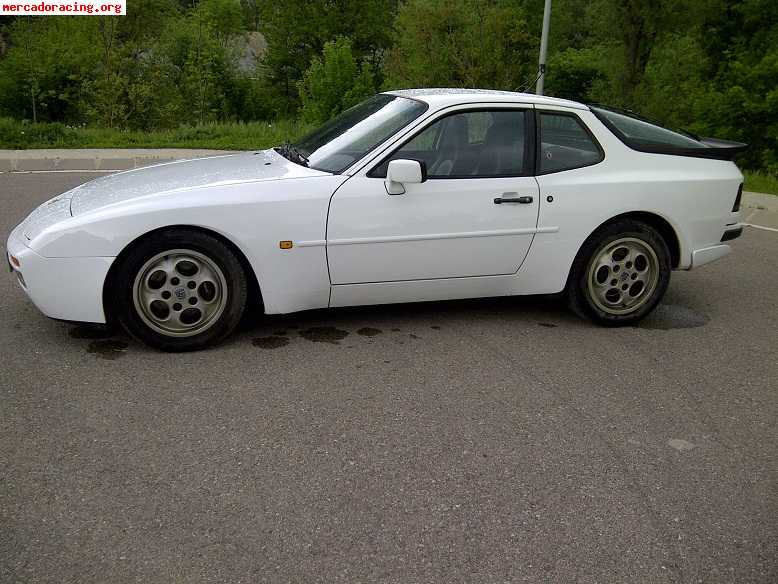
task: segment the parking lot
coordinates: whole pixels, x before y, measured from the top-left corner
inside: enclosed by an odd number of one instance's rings
[[[237,334],[216,350],[179,355],[155,352],[114,331],[48,320],[32,306],[9,274],[0,281],[0,582],[114,583],[277,582],[777,582],[778,573],[778,233],[748,228],[729,257],[694,272],[674,272],[668,294],[654,315],[636,328],[605,329],[577,319],[555,298],[499,299],[344,309],[248,319]],[[3,239],[35,204],[97,175],[45,173],[0,175],[0,235]]]

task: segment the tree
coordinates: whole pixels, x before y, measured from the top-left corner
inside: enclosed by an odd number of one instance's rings
[[[391,28],[386,24],[393,21],[397,8],[397,0],[329,0],[325,2],[264,2],[261,11],[261,32],[265,35],[269,49],[262,64],[268,87],[274,90],[278,107],[286,114],[293,112],[298,106],[297,82],[301,79],[315,57],[321,55],[325,43],[340,36],[351,38],[353,52],[357,59],[368,62],[376,75],[380,73],[379,67],[382,57],[391,44]]]
[[[602,66],[604,59],[603,52],[597,48],[589,49],[579,49],[569,48],[561,52],[552,53],[548,63],[548,70],[546,82],[546,88],[548,93],[555,96],[578,101],[588,101],[593,87],[598,82],[603,80],[605,76]]]
[[[334,41],[325,43],[322,57],[315,57],[298,86],[302,102],[301,114],[305,121],[311,123],[320,123],[356,104],[376,91],[375,81],[369,65],[366,61],[358,62],[353,53],[351,39],[340,37]]]
[[[749,143],[750,147],[741,161],[748,167],[765,169],[774,174],[778,174],[778,42],[778,3],[771,0],[745,0],[733,1],[715,0],[703,20],[703,26],[706,30],[700,41],[707,58],[703,63],[707,81],[705,89],[695,100],[695,130]]]
[[[100,60],[100,50],[93,40],[97,37],[97,23],[95,17],[44,18],[22,17],[15,20],[8,30],[10,42],[8,51],[0,61],[0,112],[21,119],[31,119],[35,121],[82,120],[82,80],[91,77],[95,63]]]
[[[512,90],[532,82],[535,76],[537,56],[537,39],[529,33],[524,10],[514,2],[467,0],[452,3],[448,0],[410,0],[401,5],[395,24],[394,44],[387,57],[384,70],[386,87],[434,86],[477,87]]]

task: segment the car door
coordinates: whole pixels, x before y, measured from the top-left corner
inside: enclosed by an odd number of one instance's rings
[[[454,110],[439,116],[383,160],[362,170],[343,184],[332,197],[328,218],[327,250],[331,281],[334,285],[502,275],[516,273],[529,250],[536,229],[538,213],[538,186],[532,172],[534,151],[534,119],[531,108],[495,106]],[[389,161],[395,159],[417,159],[426,165],[428,179],[423,183],[406,185],[404,195],[389,195],[385,186],[386,171]]]

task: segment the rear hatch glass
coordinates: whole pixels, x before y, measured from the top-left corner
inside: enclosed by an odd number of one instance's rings
[[[604,106],[590,106],[591,111],[623,142],[632,149],[643,152],[730,160],[738,153],[746,149],[748,145],[737,142],[707,138],[700,138],[690,133],[679,130],[671,130],[633,113]]]

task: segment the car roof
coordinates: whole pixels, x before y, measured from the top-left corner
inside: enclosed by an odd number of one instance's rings
[[[461,104],[491,102],[500,103],[517,103],[565,107],[582,110],[589,110],[588,106],[574,101],[551,97],[532,94],[498,90],[482,89],[447,88],[417,88],[413,89],[392,90],[385,93],[424,101],[434,108],[438,108]]]

